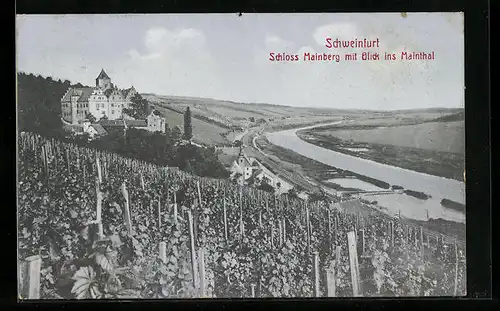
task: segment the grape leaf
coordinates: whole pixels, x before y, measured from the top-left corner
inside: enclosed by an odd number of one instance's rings
[[[115,250],[111,249],[108,245],[105,249],[101,248],[88,257],[91,257],[89,258],[95,257],[95,260],[98,265],[102,267],[102,269],[108,272],[112,271],[114,267],[114,261],[116,257],[117,253]]]
[[[75,274],[72,278],[75,282],[72,288],[71,293],[75,294],[77,299],[81,299],[96,298],[100,296],[95,279],[95,273],[92,267],[88,266],[89,267],[81,267]]]

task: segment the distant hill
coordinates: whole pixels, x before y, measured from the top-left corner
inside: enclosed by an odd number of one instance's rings
[[[438,122],[450,122],[461,121],[465,120],[465,112],[463,111],[456,113],[439,117],[433,120],[433,121]]]

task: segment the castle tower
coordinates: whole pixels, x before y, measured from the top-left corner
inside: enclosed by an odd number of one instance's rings
[[[245,165],[245,158],[243,150],[243,148],[244,147],[240,146],[240,150],[238,156],[238,163],[242,169]]]
[[[100,73],[96,79],[96,87],[98,87],[104,90],[108,89],[112,87],[111,79],[110,78],[103,69],[102,69]]]

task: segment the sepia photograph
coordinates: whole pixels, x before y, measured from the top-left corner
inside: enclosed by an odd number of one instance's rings
[[[407,13],[183,14],[112,14],[16,15],[17,192],[18,300],[251,298],[364,297],[466,297],[466,254],[464,13]]]

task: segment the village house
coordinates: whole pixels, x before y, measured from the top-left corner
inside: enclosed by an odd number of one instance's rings
[[[82,125],[83,125],[83,132],[88,134],[91,139],[99,138],[100,137],[107,135],[107,131],[104,129],[102,125],[98,124],[92,124],[88,121],[84,121]]]
[[[240,185],[249,184],[259,185],[263,182],[267,183],[275,189],[277,193],[285,193],[293,187],[292,185],[280,178],[254,158],[248,157],[245,154],[241,146],[237,157],[232,163],[229,169],[231,173],[230,178],[237,179]]]
[[[146,119],[147,123],[147,128],[148,130],[153,132],[158,131],[164,133],[165,133],[166,129],[166,124],[165,120],[157,110],[152,110]]]

